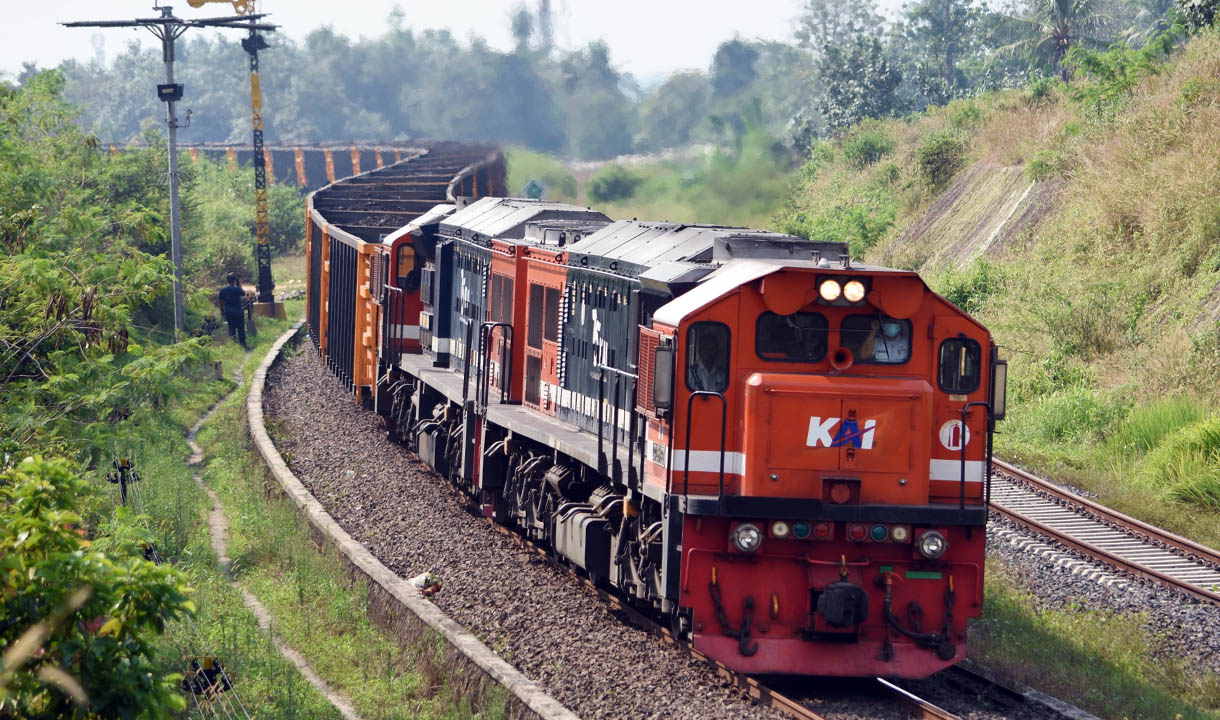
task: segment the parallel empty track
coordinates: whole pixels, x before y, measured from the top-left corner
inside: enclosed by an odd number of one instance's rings
[[[995,460],[992,484],[992,508],[1006,518],[1049,537],[1102,562],[1141,577],[1176,588],[1196,598],[1220,605],[1220,552],[1119,513],[1029,474],[1007,463]]]

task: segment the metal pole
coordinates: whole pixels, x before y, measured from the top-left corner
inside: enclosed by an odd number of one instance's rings
[[[184,329],[184,303],[182,279],[182,253],[178,187],[179,181],[178,171],[176,102],[171,100],[166,103],[168,135],[171,244],[171,256],[174,267],[174,281],[173,285],[174,307],[175,341]],[[169,21],[162,25],[163,54],[166,71],[166,84],[174,84],[173,72],[175,29]],[[161,8],[163,17],[171,18],[172,7],[165,6]]]

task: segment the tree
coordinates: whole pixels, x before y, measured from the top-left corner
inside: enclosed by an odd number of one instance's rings
[[[723,97],[733,95],[750,85],[758,77],[754,67],[760,55],[754,48],[738,39],[733,39],[720,45],[713,58],[711,80],[715,95]]]
[[[92,494],[89,486],[72,473],[67,462],[30,457],[0,474],[0,573],[5,579],[5,590],[0,596],[0,646],[7,648],[0,672],[0,716],[60,718],[169,718],[186,707],[177,687],[178,676],[165,673],[157,658],[156,637],[165,631],[167,622],[195,611],[180,571],[168,565],[157,565],[143,558],[139,542],[144,539],[125,512],[115,521],[124,527],[92,543],[85,537],[77,504]]]
[[[534,30],[534,19],[531,13],[524,5],[520,5],[511,17],[510,30],[515,46],[515,52],[523,53],[529,50],[529,42]]]
[[[690,141],[692,131],[706,116],[711,95],[711,84],[703,74],[695,72],[680,72],[671,76],[641,102],[639,111],[640,131],[636,138],[637,149],[651,151],[683,145]]]
[[[819,65],[819,70],[827,90],[819,106],[830,129],[835,130],[850,126],[865,118],[891,115],[897,108],[896,91],[902,80],[901,74],[885,56],[881,43],[877,38],[858,34],[842,48],[830,45],[825,46]]]
[[[581,50],[566,53],[559,65],[562,81],[562,105],[567,112],[568,152],[573,156],[588,159],[597,159],[613,157],[631,151],[634,120],[634,105],[621,90],[622,77],[610,62],[609,49],[603,42],[593,42]]]
[[[168,380],[207,354],[197,341],[144,347],[139,340],[151,331],[140,319],[151,307],[164,306],[172,275],[169,259],[148,254],[141,248],[161,246],[164,235],[160,206],[163,189],[155,184],[161,165],[140,183],[121,180],[138,172],[142,159],[98,153],[96,139],[82,134],[75,123],[75,113],[59,99],[64,79],[58,71],[45,71],[20,89],[0,89],[0,137],[6,138],[0,156],[0,283],[4,290],[0,320],[0,437],[18,446],[62,449],[83,461],[91,460],[121,427],[107,421],[118,413],[147,411],[172,396],[178,387]]]
[[[1191,27],[1197,29],[1211,26],[1220,12],[1220,0],[1176,0],[1178,5]]]
[[[975,53],[978,47],[977,27],[981,14],[972,0],[921,0],[905,10],[904,40],[917,59],[917,80],[920,90],[931,102],[942,104],[968,88],[970,84],[960,67],[962,60]]]
[[[826,46],[842,47],[854,37],[863,34],[880,37],[885,27],[885,20],[877,11],[877,4],[868,0],[806,0],[795,34],[800,46],[819,55]]]
[[[1070,68],[1063,62],[1073,46],[1080,44],[1090,47],[1100,47],[1107,44],[1098,32],[1105,18],[1097,11],[1098,0],[1033,0],[1028,13],[1023,16],[1001,16],[994,32],[1005,43],[995,51],[1002,57],[1008,55],[1022,56],[1035,66],[1060,75],[1065,84],[1071,80]]]

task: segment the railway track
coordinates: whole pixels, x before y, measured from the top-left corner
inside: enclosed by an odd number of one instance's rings
[[[1175,588],[1194,598],[1220,605],[1220,552],[1117,512],[1041,479],[1005,462],[994,460],[991,497],[992,509],[1003,517],[1055,540],[1092,558],[1140,577]]]

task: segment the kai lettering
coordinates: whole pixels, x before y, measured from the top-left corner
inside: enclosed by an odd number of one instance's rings
[[[807,447],[841,447],[850,446],[858,449],[869,450],[873,448],[876,423],[874,419],[865,420],[862,427],[852,418],[844,420],[838,417],[822,418],[814,415],[810,420],[807,438]]]

